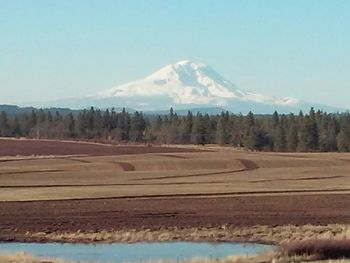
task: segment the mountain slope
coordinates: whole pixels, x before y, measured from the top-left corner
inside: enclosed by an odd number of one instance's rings
[[[123,97],[128,98],[143,97],[145,100],[143,104],[147,105],[147,99],[151,97],[161,97],[171,101],[174,105],[194,105],[229,106],[231,101],[235,100],[258,103],[264,103],[289,106],[298,104],[298,100],[291,98],[278,98],[266,96],[259,94],[238,89],[233,83],[225,79],[210,67],[206,65],[185,60],[171,65],[168,65],[142,80],[132,82],[110,89],[99,94],[99,98]]]
[[[203,112],[207,112],[216,111],[220,108],[236,113],[246,113],[250,111],[259,114],[271,114],[276,110],[282,113],[297,113],[301,110],[308,111],[313,107],[329,112],[341,112],[345,109],[304,102],[294,98],[287,97],[279,98],[239,89],[231,82],[223,77],[209,66],[200,63],[196,63],[188,60],[184,60],[164,67],[144,79],[124,84],[101,92],[95,95],[82,98],[73,98],[44,103],[37,103],[32,106],[41,107],[67,107],[75,109],[86,108],[92,106],[103,108],[119,108],[123,107],[148,112],[161,112],[168,111],[171,106],[176,110],[187,111],[195,108],[197,112],[204,108]]]

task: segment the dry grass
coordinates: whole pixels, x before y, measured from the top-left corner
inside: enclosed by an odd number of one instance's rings
[[[207,228],[189,228],[185,229],[176,228],[156,230],[121,230],[110,232],[106,231],[96,232],[82,232],[80,231],[71,233],[67,232],[42,233],[33,233],[27,232],[23,239],[32,241],[65,242],[73,243],[82,242],[102,242],[106,243],[113,242],[145,242],[158,241],[162,242],[179,240],[188,241],[210,241],[253,242],[280,245],[287,243],[304,241],[309,240],[319,240],[326,239],[339,240],[350,239],[350,225],[338,225],[316,226],[310,225],[296,226],[291,225],[287,226],[267,226],[239,227],[227,226]]]
[[[313,257],[318,260],[339,259],[346,258],[350,258],[350,239],[337,240],[331,239],[324,239],[318,240],[309,240],[300,242],[296,242],[288,244],[282,247],[284,252],[291,256],[298,255],[296,256],[308,255],[309,257]]]
[[[62,261],[64,260],[56,259],[39,259],[32,256],[26,253],[22,252],[11,255],[9,254],[0,254],[0,262],[3,263],[73,263],[75,262]]]

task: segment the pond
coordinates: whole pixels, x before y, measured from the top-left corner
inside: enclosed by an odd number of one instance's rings
[[[126,262],[143,262],[153,260],[169,260],[178,261],[201,257],[202,258],[213,258],[211,259],[224,258],[233,255],[253,255],[260,252],[273,249],[272,246],[257,244],[218,242],[219,243],[191,242],[162,242],[140,243],[123,243],[101,244],[76,244],[44,243],[27,243],[5,242],[0,244],[0,253],[8,253],[25,252],[37,257],[50,258],[58,258],[66,260],[73,260],[78,261],[82,260],[87,261]]]

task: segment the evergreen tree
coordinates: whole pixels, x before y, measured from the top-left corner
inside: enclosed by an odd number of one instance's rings
[[[241,114],[236,117],[237,116],[231,115],[229,118],[229,124],[230,130],[231,144],[236,147],[242,147],[243,145],[244,131],[242,128],[244,125],[244,118]]]
[[[306,139],[307,149],[313,151],[317,150],[319,145],[319,134],[318,127],[317,125],[315,112],[313,108],[311,108],[309,118],[306,118],[306,123],[307,137]]]
[[[271,151],[350,151],[350,113],[336,114],[331,114],[318,110],[311,109],[309,113],[305,115],[301,111],[298,116],[281,114],[276,111],[271,115],[255,115],[251,111],[245,116],[232,114],[225,112],[215,115],[204,114],[199,113],[195,116],[190,112],[185,116],[178,116],[171,108],[168,115],[150,116],[145,117],[141,112],[129,113],[124,109],[118,113],[114,109],[102,111],[93,107],[88,110],[84,110],[77,113],[63,113],[40,109],[13,115],[7,115],[5,111],[0,113],[0,136],[24,136],[34,138],[51,138],[55,139],[66,138],[93,139],[104,139],[120,141],[125,141],[184,144],[189,143],[202,144],[217,143],[223,145],[231,144],[236,147],[245,147],[250,150]]]
[[[64,122],[65,126],[67,133],[66,131],[65,137],[67,137],[71,138],[75,137],[75,121],[72,113],[69,113],[66,117],[65,115]]]
[[[279,124],[279,115],[277,111],[275,111],[272,116],[272,123],[271,127],[272,126],[271,128],[274,130],[276,130]]]
[[[294,120],[291,124],[287,134],[287,150],[291,152],[295,152],[297,150],[298,142],[298,132],[297,127],[295,122]]]
[[[35,111],[33,110],[32,110],[30,115],[28,119],[29,128],[31,129],[35,127],[37,123],[37,115]]]
[[[334,121],[332,120],[328,123],[327,127],[328,135],[328,146],[326,150],[326,151],[330,151],[332,152],[337,151],[337,134],[336,125]]]
[[[0,136],[8,136],[9,123],[8,122],[7,113],[4,111],[3,110],[0,114]]]
[[[343,129],[342,129],[338,135],[337,138],[337,147],[340,152],[349,152],[350,148],[350,137],[347,131]]]
[[[319,134],[318,130],[313,109],[310,111],[310,115],[305,116],[302,124],[301,127],[299,135],[299,142],[298,149],[301,151],[314,151],[318,149],[319,143]]]
[[[194,121],[192,129],[191,143],[199,145],[197,144],[205,145],[206,141],[206,127],[203,115],[200,113],[198,113],[195,118]]]
[[[190,143],[191,139],[191,134],[193,123],[193,114],[189,111],[186,116],[187,117],[182,118],[179,128],[179,134],[181,143],[185,143],[186,144]]]
[[[84,112],[79,113],[77,123],[78,121],[78,136],[81,138],[87,138],[88,134],[88,129],[89,125],[87,115],[87,111],[85,110],[82,111]]]
[[[107,109],[103,114],[102,126],[106,133],[109,133],[111,131],[112,127],[112,120],[109,110]]]
[[[130,127],[131,125],[131,140],[138,142],[141,142],[143,139],[146,123],[146,122],[141,111],[140,114],[137,110],[132,117]]]
[[[37,112],[36,116],[37,114],[37,123],[39,124],[43,124],[45,122],[46,116],[46,112],[42,109],[41,109]]]
[[[23,133],[22,133],[19,120],[17,116],[16,115],[13,119],[10,129],[10,136],[17,137],[23,136]]]
[[[257,133],[254,127],[252,126],[246,134],[244,138],[244,145],[247,150],[256,150],[258,142],[258,138]]]
[[[281,127],[283,126],[278,124],[276,128],[274,142],[274,150],[278,152],[283,152],[287,150],[287,144],[286,133],[283,127]]]
[[[230,141],[230,135],[228,131],[229,119],[229,114],[227,111],[226,113],[222,112],[216,123],[216,127],[215,128],[216,132],[216,136],[215,140],[217,144],[222,145],[228,144]]]
[[[123,141],[127,141],[129,140],[130,126],[131,119],[129,113],[127,112],[126,111],[124,107],[122,111],[118,116],[117,120],[118,138],[118,139]]]

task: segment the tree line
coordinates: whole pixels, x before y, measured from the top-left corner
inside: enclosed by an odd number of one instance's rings
[[[330,114],[320,110],[316,111],[312,108],[309,113],[289,114],[280,114],[276,111],[271,115],[254,115],[251,111],[246,115],[224,112],[220,114],[212,115],[199,113],[195,114],[189,111],[187,115],[179,116],[171,108],[168,115],[146,116],[141,112],[128,113],[124,108],[120,113],[113,110],[101,110],[93,108],[77,113],[70,113],[64,114],[41,109],[14,115],[8,115],[4,110],[0,114],[0,137],[26,137],[30,138],[104,140],[119,142],[131,142],[157,144],[212,144],[229,145],[257,151],[298,152],[350,152],[350,113],[336,114]]]

